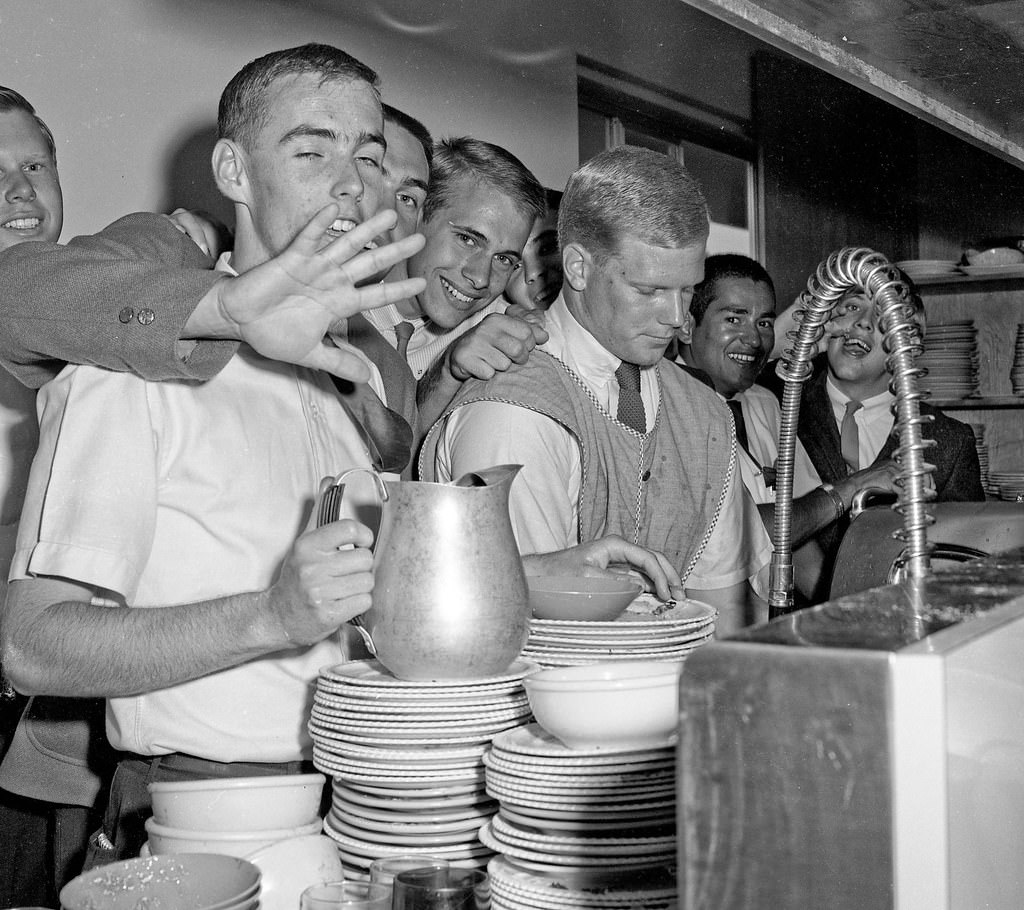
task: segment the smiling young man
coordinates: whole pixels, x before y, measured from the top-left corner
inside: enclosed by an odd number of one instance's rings
[[[737,477],[729,416],[719,397],[704,384],[661,360],[667,347],[688,318],[689,299],[701,279],[709,227],[703,195],[686,170],[663,154],[623,146],[594,157],[570,177],[558,218],[565,279],[560,297],[547,312],[548,339],[527,360],[485,382],[469,381],[427,437],[419,463],[423,476],[442,480],[498,462],[524,465],[512,490],[510,509],[519,547],[524,554],[550,554],[585,542],[617,537],[657,555],[691,595],[720,607],[720,631],[726,632],[749,621],[750,583],[768,564],[771,547],[763,526]]]
[[[426,280],[425,290],[413,298],[366,313],[368,320],[390,341],[397,326],[406,321],[413,328],[406,351],[414,375],[420,379],[457,338],[460,346],[471,344],[466,332],[499,348],[502,340],[495,327],[511,335],[515,354],[522,345],[533,346],[533,334],[526,322],[502,315],[504,305],[500,297],[512,275],[520,266],[522,251],[535,218],[545,211],[544,191],[530,171],[513,155],[498,145],[462,136],[435,144],[422,222],[426,243],[407,263],[408,274]],[[455,387],[472,372],[455,365]],[[451,368],[450,354],[443,367],[446,375]],[[437,381],[436,375],[427,381],[431,391]]]
[[[850,292],[836,305],[844,314],[835,320],[827,347],[827,370],[805,384],[799,415],[798,436],[823,481],[838,486],[846,477],[890,463],[899,441],[893,433],[895,395],[890,391],[891,375],[887,370],[882,330],[871,302],[859,292]],[[925,460],[936,467],[932,477],[937,501],[984,501],[975,439],[970,427],[922,401],[920,411],[932,419],[921,427],[923,437],[936,443],[925,451]],[[842,520],[818,536],[826,555],[826,570],[828,574],[848,521]],[[923,331],[925,320],[923,303],[911,284],[909,302]]]
[[[115,775],[103,828],[93,840],[92,864],[137,854],[143,841],[149,781],[295,772],[312,754],[305,722],[309,691],[320,667],[346,657],[336,630],[369,606],[372,581],[371,531],[350,519],[306,530],[323,475],[371,465],[371,454],[327,373],[266,359],[245,346],[207,383],[157,383],[88,366],[68,367],[40,392],[40,449],[33,466],[2,628],[4,666],[21,692],[106,697],[108,737],[124,755]],[[236,250],[218,266],[227,273],[259,269],[299,243],[347,261],[355,249],[374,246],[374,228],[390,229],[391,219],[360,224],[378,206],[383,122],[374,72],[345,53],[324,45],[307,45],[267,55],[246,65],[224,90],[212,166],[219,189],[235,204]],[[385,255],[364,258],[365,269],[390,266]]]
[[[775,493],[774,485],[781,412],[777,398],[766,388],[756,384],[775,346],[776,301],[773,282],[767,271],[756,261],[740,254],[721,254],[707,257],[704,279],[696,288],[689,307],[694,326],[683,334],[678,363],[702,372],[732,409],[738,442],[738,463],[745,488],[755,503],[770,534],[773,528]],[[808,603],[821,595],[823,553],[811,538],[848,510],[858,490],[869,487],[893,491],[896,467],[887,461],[836,481],[826,490],[802,445],[798,441],[794,456],[792,532],[797,593]]]

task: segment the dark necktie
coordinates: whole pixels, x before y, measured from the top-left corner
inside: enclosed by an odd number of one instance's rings
[[[617,420],[641,434],[646,433],[646,416],[640,392],[640,367],[636,364],[623,361],[615,372],[619,387],[619,395],[617,411]]]
[[[855,414],[862,406],[862,402],[851,400],[846,403],[846,410],[842,421],[840,435],[842,456],[847,465],[848,473],[853,473],[859,470],[859,431],[855,419]]]
[[[370,454],[373,465],[378,471],[401,473],[409,463],[412,451],[413,431],[409,423],[399,414],[386,407],[367,383],[355,383],[332,376],[343,406],[355,424]]]
[[[739,401],[735,399],[728,399],[726,402],[733,416],[737,440],[740,446],[746,451],[748,455],[750,454],[748,437],[741,405]]]
[[[414,330],[412,323],[405,321],[401,321],[395,326],[396,342],[396,347],[399,354],[402,358],[407,360],[409,342]]]

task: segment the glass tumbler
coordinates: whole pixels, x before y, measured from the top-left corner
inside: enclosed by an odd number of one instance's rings
[[[446,870],[411,870],[399,873],[394,879],[392,910],[490,910],[491,903],[489,878],[486,872],[479,869],[450,868]]]
[[[312,885],[304,890],[300,897],[299,910],[391,910],[391,889],[378,883],[345,881]]]
[[[409,854],[405,855],[381,857],[373,861],[369,868],[369,880],[392,887],[395,876],[402,872],[420,869],[425,869],[439,871],[447,870],[450,865],[447,859],[433,856]]]

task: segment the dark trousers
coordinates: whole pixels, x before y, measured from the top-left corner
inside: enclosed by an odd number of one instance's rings
[[[16,795],[0,789],[0,906],[57,906],[59,890],[82,870],[89,834],[99,822],[100,814],[91,808],[53,804]]]
[[[89,838],[89,849],[84,866],[86,870],[115,861],[136,857],[146,840],[145,821],[153,814],[148,785],[155,782],[196,780],[308,773],[314,770],[309,762],[266,763],[248,762],[222,763],[176,753],[164,756],[126,756],[119,761],[111,785],[108,803],[101,828]]]

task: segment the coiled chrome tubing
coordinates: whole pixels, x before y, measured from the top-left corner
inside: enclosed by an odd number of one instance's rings
[[[922,350],[922,334],[913,316],[908,287],[885,257],[870,249],[849,247],[836,251],[820,264],[799,301],[798,328],[792,348],[787,349],[776,370],[784,384],[777,468],[774,549],[770,570],[769,617],[773,618],[793,611],[792,514],[793,465],[801,388],[812,372],[811,359],[840,298],[857,288],[871,301],[883,332],[883,347],[892,379],[890,387],[896,397],[894,430],[900,441],[894,456],[900,468],[901,491],[894,507],[903,516],[903,528],[894,535],[904,541],[908,583],[919,583],[931,569],[926,528],[935,521],[927,505],[936,495],[927,479],[935,467],[925,461],[924,452],[935,442],[922,439],[921,425],[933,419],[920,413],[921,392],[917,381],[925,372],[914,367],[914,360]]]

